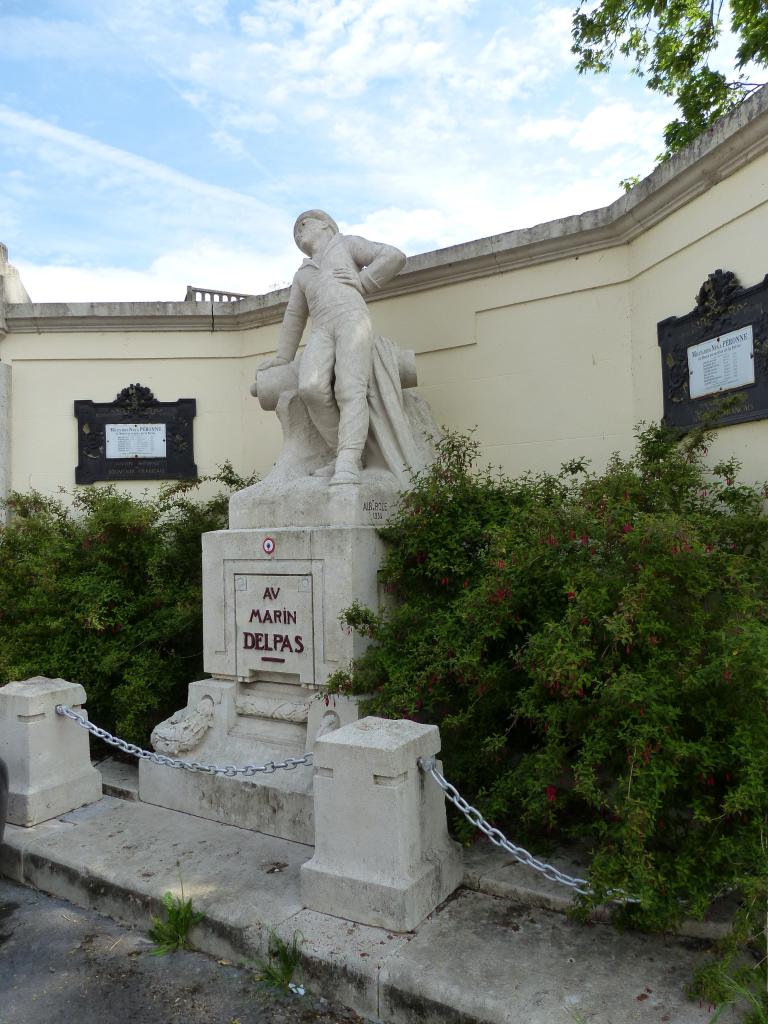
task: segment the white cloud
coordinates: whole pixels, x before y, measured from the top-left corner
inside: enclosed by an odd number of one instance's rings
[[[166,166],[116,147],[109,145],[0,105],[0,126],[10,130],[14,135],[17,146],[23,136],[40,139],[69,152],[73,156],[74,164],[86,168],[90,174],[94,166],[111,169],[112,174],[147,180],[208,200],[234,207],[247,208],[252,211],[264,211],[264,205],[253,198],[191,177]]]
[[[623,101],[613,101],[599,102],[584,118],[568,117],[556,117],[537,119],[526,119],[515,128],[516,137],[523,142],[540,143],[561,139],[566,141],[573,149],[586,154],[623,152],[629,147],[643,159],[656,154],[662,147],[661,141],[663,128],[670,116],[668,105],[664,103],[654,105],[650,108]],[[607,158],[604,154],[600,159],[604,163]]]
[[[207,27],[225,21],[228,4],[227,0],[196,0],[189,7],[189,12],[196,22]]]
[[[279,254],[260,254],[244,247],[229,247],[202,238],[195,245],[165,252],[143,270],[131,270],[119,267],[64,266],[18,261],[16,265],[33,302],[183,301],[187,285],[251,294],[261,294],[290,281],[301,260],[301,256],[290,241]]]
[[[557,138],[567,138],[573,135],[580,123],[574,118],[557,117],[526,120],[516,127],[516,135],[522,141],[539,142]]]
[[[352,224],[342,224],[342,230],[351,234],[359,234],[375,240],[396,240],[399,247],[410,253],[420,252],[425,248],[436,248],[451,242],[444,240],[453,238],[455,232],[454,223],[445,211],[435,208],[420,208],[406,209],[395,207],[371,211],[362,221]]]
[[[126,54],[124,49],[120,51],[114,40],[104,36],[97,25],[84,23],[74,20],[50,20],[35,16],[0,16],[0,38],[2,42],[4,60],[39,59],[73,62],[82,62],[90,66],[106,67],[117,59],[125,62]]]
[[[34,222],[41,238],[28,246],[25,279],[31,293],[92,298],[182,298],[186,283],[258,292],[291,275],[297,262],[290,236],[291,219],[301,209],[323,205],[351,230],[400,245],[413,254],[600,206],[616,198],[618,179],[647,167],[661,147],[661,127],[669,118],[666,100],[637,100],[642,84],[616,73],[601,80],[575,75],[570,47],[571,8],[536,0],[525,8],[477,0],[250,0],[249,4],[212,0],[77,0],[84,31],[102,37],[118,74],[137,71],[142,125],[124,146],[115,121],[100,139],[99,121],[42,93],[28,104],[0,93],[0,156],[30,174],[16,191],[0,186],[0,217],[26,245],[25,226]],[[152,84],[167,90],[164,116],[177,97],[186,106],[178,124],[159,123],[149,106]],[[80,74],[103,74],[103,61],[82,43],[74,43]],[[31,47],[33,19],[16,19],[27,23],[26,47]],[[66,46],[61,26],[49,37]],[[21,107],[52,115],[31,117]],[[54,59],[53,41],[43,49]]]
[[[646,151],[661,148],[660,141],[662,129],[668,119],[668,113],[655,110],[638,109],[627,102],[612,102],[597,107],[588,114],[571,136],[570,143],[575,148],[588,153],[614,148],[620,145],[632,145]]]

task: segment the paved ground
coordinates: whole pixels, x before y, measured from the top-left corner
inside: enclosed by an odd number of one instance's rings
[[[255,983],[253,971],[199,953],[181,952],[161,957],[151,955],[152,945],[144,934],[120,926],[107,918],[0,878],[0,1024],[102,1024],[122,1019],[137,1024],[342,1024],[362,1024],[362,1019],[352,1012],[315,997],[309,992],[303,997],[283,995]]]

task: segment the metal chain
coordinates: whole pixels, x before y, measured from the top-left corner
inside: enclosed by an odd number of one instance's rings
[[[231,765],[220,766],[176,758],[146,750],[112,735],[66,705],[58,704],[55,709],[57,714],[73,720],[99,739],[119,749],[140,759],[148,760],[160,765],[187,771],[230,777],[241,775],[245,777],[252,777],[258,774],[271,774],[278,770],[292,770],[300,766],[310,766],[313,762],[313,753],[308,753],[298,758],[289,757],[284,761],[270,761],[263,765],[248,764],[242,767]]]
[[[447,781],[437,768],[437,764],[435,758],[419,758],[417,762],[421,769],[432,776],[452,803],[460,810],[473,826],[483,832],[492,843],[509,853],[519,862],[538,871],[550,880],[572,888],[578,894],[588,896],[594,894],[587,879],[567,875],[551,865],[539,860],[523,848],[514,844],[499,830],[488,823],[476,808],[469,804],[452,784]],[[640,903],[637,899],[628,895],[620,890],[609,890],[605,895],[611,900],[630,903]]]
[[[221,766],[176,758],[146,750],[112,735],[66,705],[58,704],[55,709],[57,714],[71,719],[102,741],[138,758],[148,760],[163,766],[194,772],[231,777],[237,776],[252,777],[258,774],[271,774],[278,770],[292,770],[300,766],[310,766],[313,762],[313,756],[310,752],[299,758],[289,758],[281,762],[270,761],[263,765],[250,764],[240,767],[233,765]],[[451,802],[462,812],[472,825],[482,831],[492,843],[509,853],[518,861],[538,871],[550,880],[571,888],[580,895],[591,895],[592,891],[586,879],[567,875],[551,865],[539,860],[523,848],[516,845],[506,838],[502,832],[488,823],[476,808],[469,804],[438,770],[435,758],[419,758],[417,762],[421,769],[432,776]],[[635,903],[640,901],[619,890],[609,890],[606,894],[609,899]]]

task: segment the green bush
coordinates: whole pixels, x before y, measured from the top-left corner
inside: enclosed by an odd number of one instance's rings
[[[91,720],[128,740],[145,745],[153,725],[186,703],[186,685],[202,674],[201,532],[226,528],[228,492],[252,482],[238,478],[227,464],[211,479],[226,489],[211,500],[199,501],[191,496],[198,484],[174,484],[155,497],[134,497],[111,486],[80,488],[69,503],[34,492],[12,495],[7,503],[12,515],[10,525],[0,530],[0,683],[40,675],[65,678],[85,686]]]
[[[603,475],[591,474],[577,461],[555,474],[527,475],[515,480],[473,469],[477,445],[455,433],[441,440],[436,465],[419,477],[383,533],[389,544],[381,581],[397,597],[395,608],[381,615],[356,605],[344,615],[348,625],[371,637],[375,643],[350,672],[337,674],[330,687],[372,694],[366,711],[439,724],[446,776],[495,823],[538,848],[565,839],[585,842],[594,855],[590,875],[596,893],[584,905],[601,901],[612,888],[631,892],[642,901],[623,910],[624,917],[647,927],[671,928],[685,915],[701,916],[716,895],[738,888],[757,906],[765,891],[768,788],[768,521],[763,514],[764,492],[735,483],[738,466],[733,460],[706,470],[708,436],[701,431],[680,442],[660,427],[639,431],[636,453],[626,460],[615,455]]]

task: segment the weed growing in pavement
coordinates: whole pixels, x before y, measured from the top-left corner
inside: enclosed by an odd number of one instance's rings
[[[729,1009],[735,1009],[743,1015],[738,1018],[746,1024],[768,1024],[768,991],[766,987],[765,972],[766,962],[749,963],[742,959],[740,963],[735,963],[726,956],[721,961],[707,965],[698,973],[691,993],[702,995],[716,1004],[717,1008],[708,1024],[716,1024]]]
[[[295,981],[294,977],[300,970],[301,948],[305,940],[300,931],[294,931],[289,941],[283,940],[274,930],[270,930],[266,958],[258,959],[256,963],[257,970],[256,977],[260,983],[269,987],[292,992],[297,995],[304,995],[304,986]]]
[[[194,910],[191,898],[185,899],[182,876],[179,870],[181,896],[175,896],[169,891],[163,895],[162,901],[167,913],[167,920],[163,921],[157,916],[153,917],[153,924],[148,936],[156,944],[152,955],[164,955],[177,950],[191,948],[188,937],[190,929],[204,919],[204,912]]]

